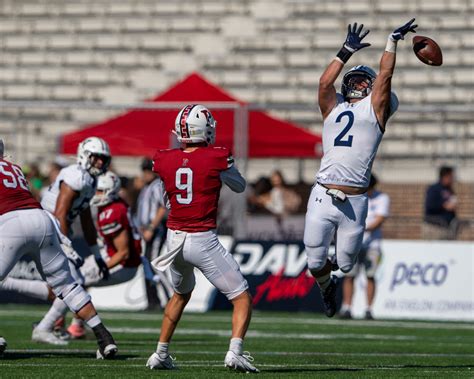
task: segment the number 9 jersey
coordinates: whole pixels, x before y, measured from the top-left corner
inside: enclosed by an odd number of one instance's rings
[[[181,149],[161,150],[155,154],[153,171],[157,173],[162,179],[169,202],[170,212],[168,216],[167,225],[168,229],[190,232],[202,232],[216,228],[217,207],[222,183],[220,177],[220,173],[233,166],[233,159],[228,149],[219,147],[200,147],[193,151],[187,153]]]
[[[25,177],[20,167],[12,163],[2,159],[0,159],[0,215],[13,211],[23,209],[28,209],[41,208],[40,203],[36,200],[35,200],[30,191]]]

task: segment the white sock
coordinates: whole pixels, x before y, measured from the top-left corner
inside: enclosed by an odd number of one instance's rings
[[[89,327],[93,329],[94,328],[98,325],[101,324],[101,320],[99,316],[97,314],[88,320],[86,322]],[[83,325],[83,321],[80,319],[73,318],[73,324],[78,324]],[[81,322],[76,322],[78,320]]]
[[[240,338],[231,338],[229,348],[229,350],[233,352],[238,355],[242,355],[243,351],[243,340]]]
[[[349,311],[350,313],[351,309],[351,306],[347,304],[342,304],[340,312],[343,313]]]
[[[25,295],[43,300],[48,300],[48,296],[49,292],[47,283],[39,280],[35,280],[21,279],[8,277],[1,281],[0,282],[0,290],[8,290],[17,292]]]
[[[157,346],[156,353],[161,356],[166,356],[169,354],[168,351],[169,343],[162,342],[158,342]]]
[[[57,319],[66,314],[68,309],[67,305],[60,299],[56,298],[53,303],[49,310],[40,322],[37,327],[39,330],[43,330],[52,331],[55,323]]]

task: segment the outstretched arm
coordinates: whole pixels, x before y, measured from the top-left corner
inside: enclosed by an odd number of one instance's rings
[[[414,32],[417,25],[413,25],[415,18],[414,18],[390,34],[388,39],[386,48],[381,59],[379,73],[375,82],[372,93],[372,104],[380,126],[384,131],[385,125],[390,115],[391,89],[391,83],[396,61],[396,49],[398,41],[404,39],[404,36],[409,32]]]
[[[318,99],[319,106],[324,119],[327,117],[336,104],[336,91],[334,84],[344,65],[355,52],[363,48],[370,46],[370,44],[361,42],[369,32],[370,30],[362,31],[364,25],[362,23],[357,29],[357,22],[352,25],[348,25],[348,31],[346,39],[342,47],[335,58],[328,66],[322,75],[319,82]]]

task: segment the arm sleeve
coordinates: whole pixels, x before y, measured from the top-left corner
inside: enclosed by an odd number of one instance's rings
[[[85,180],[82,172],[81,172],[74,166],[70,166],[66,168],[65,169],[62,181],[63,182],[68,185],[71,189],[77,192],[79,192],[84,188],[85,184]]]
[[[240,193],[244,191],[246,187],[246,182],[236,167],[233,165],[226,170],[220,172],[220,177],[221,181],[227,185],[231,190],[235,192]]]
[[[390,199],[388,195],[386,194],[382,194],[382,199],[381,197],[380,202],[376,210],[376,214],[379,216],[388,217],[390,214]]]

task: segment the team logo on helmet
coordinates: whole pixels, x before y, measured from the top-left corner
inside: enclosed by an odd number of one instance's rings
[[[215,134],[216,122],[210,111],[204,106],[197,104],[192,104],[184,107],[178,114],[176,118],[174,133],[177,137],[178,141],[184,143],[194,143],[205,142],[212,145],[215,141]]]

